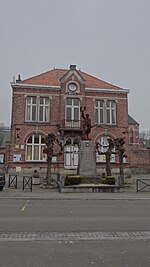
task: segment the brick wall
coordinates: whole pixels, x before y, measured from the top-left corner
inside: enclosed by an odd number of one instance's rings
[[[128,160],[130,163],[130,167],[133,168],[139,168],[150,167],[150,150],[148,149],[136,148],[138,149],[132,148],[134,149],[130,148],[130,149],[128,148],[127,152]]]

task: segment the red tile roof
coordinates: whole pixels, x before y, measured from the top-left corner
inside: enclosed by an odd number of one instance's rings
[[[42,73],[36,76],[24,80],[20,83],[26,84],[43,85],[48,85],[59,86],[60,84],[60,79],[70,70],[66,69],[54,69],[43,73]],[[122,89],[122,88],[101,80],[80,70],[76,70],[83,78],[85,81],[85,87],[92,88],[113,89]]]

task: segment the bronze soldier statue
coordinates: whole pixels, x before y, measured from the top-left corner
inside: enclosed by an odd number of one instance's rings
[[[88,136],[91,131],[92,126],[91,125],[91,120],[89,116],[89,114],[84,114],[84,113],[86,109],[85,106],[83,110],[81,106],[80,112],[81,110],[81,116],[83,119],[83,140],[89,140],[89,137]]]

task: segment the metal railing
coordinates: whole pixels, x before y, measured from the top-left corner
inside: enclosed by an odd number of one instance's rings
[[[82,121],[80,120],[63,120],[61,123],[60,128],[70,128],[68,129],[72,128],[70,129],[74,128],[78,129],[82,129]]]
[[[22,190],[25,191],[23,190],[28,189],[32,192],[32,183],[33,185],[32,181],[32,177],[28,176],[23,176],[23,186]]]
[[[8,186],[8,188],[13,188],[17,189],[17,175],[9,175]]]
[[[150,187],[150,178],[144,178],[142,179],[137,179],[136,182],[136,187],[137,193],[144,190],[145,188]],[[148,192],[147,190],[146,192]]]

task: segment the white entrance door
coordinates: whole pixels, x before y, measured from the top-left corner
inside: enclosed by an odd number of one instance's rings
[[[76,145],[67,145],[65,148],[64,156],[65,160],[65,168],[68,169],[66,168],[71,169],[76,169],[78,165],[78,146]]]

